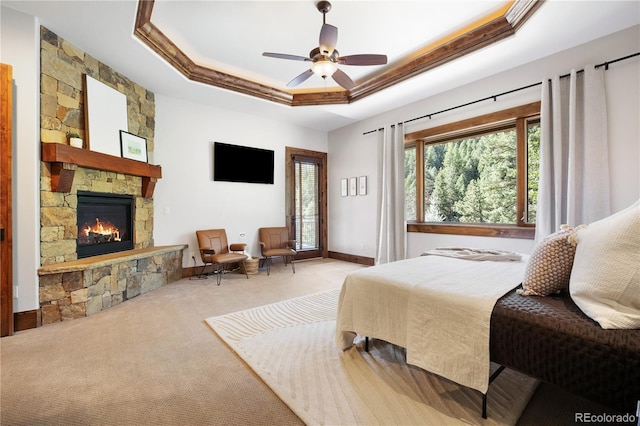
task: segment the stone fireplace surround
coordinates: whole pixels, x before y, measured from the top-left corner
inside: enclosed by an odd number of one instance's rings
[[[41,243],[42,267],[38,270],[41,319],[43,325],[65,320],[88,316],[169,283],[182,278],[182,254],[187,245],[153,247],[153,190],[156,182],[161,176],[161,167],[65,145],[52,143],[42,143],[41,214]],[[77,259],[77,191],[83,191],[132,195],[134,199],[134,249],[108,254]]]
[[[88,316],[178,279],[182,278],[182,254],[187,245],[153,247],[153,193],[156,181],[161,177],[161,167],[113,156],[67,145],[67,132],[74,132],[86,137],[84,106],[84,75],[88,75],[126,95],[128,131],[146,139],[149,158],[153,160],[155,117],[155,99],[154,94],[42,26],[40,32],[40,100],[42,152],[40,174],[40,249],[39,288],[40,308],[33,324],[50,324],[58,321]],[[77,231],[77,194],[78,190],[105,193],[134,195],[134,246],[132,250],[78,259],[76,249]]]

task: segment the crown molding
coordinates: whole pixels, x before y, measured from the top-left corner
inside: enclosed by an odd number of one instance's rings
[[[544,0],[514,0],[505,13],[498,17],[472,27],[451,39],[443,42],[424,52],[417,52],[402,60],[390,65],[389,69],[377,75],[358,82],[351,90],[331,91],[315,91],[300,93],[294,93],[197,64],[192,60],[171,40],[150,21],[155,0],[139,0],[135,22],[134,35],[189,80],[233,91],[269,101],[291,106],[330,105],[351,103],[442,65],[511,36],[532,16]]]

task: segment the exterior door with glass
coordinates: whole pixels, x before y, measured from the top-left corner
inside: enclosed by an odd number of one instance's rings
[[[302,259],[328,256],[326,216],[327,207],[326,198],[326,165],[327,157],[326,153],[286,147],[287,167],[287,178],[286,199],[287,223],[290,237],[296,240],[297,259]]]

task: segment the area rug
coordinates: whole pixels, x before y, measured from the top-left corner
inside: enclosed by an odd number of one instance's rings
[[[482,394],[407,364],[404,349],[376,339],[370,340],[369,352],[364,351],[363,340],[344,352],[335,345],[335,320],[339,290],[337,289],[229,314],[208,318],[206,322],[307,425],[425,425],[466,424],[511,425],[516,423],[538,384],[535,380],[506,368],[489,387],[487,419],[481,417]]]

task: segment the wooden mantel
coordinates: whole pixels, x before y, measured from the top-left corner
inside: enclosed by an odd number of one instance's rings
[[[77,166],[93,169],[120,173],[135,176],[140,176],[142,180],[142,196],[146,198],[152,197],[157,179],[162,178],[162,171],[160,166],[123,158],[63,144],[41,142],[41,160],[51,163],[51,189],[55,192],[70,192]]]

